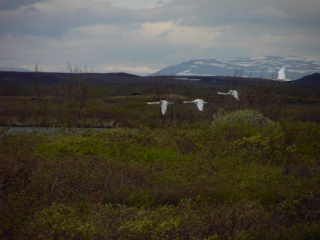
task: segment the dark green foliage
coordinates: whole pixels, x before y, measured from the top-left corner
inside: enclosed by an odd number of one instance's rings
[[[80,134],[60,133],[49,135],[32,133],[8,134],[5,129],[1,131],[0,148],[0,215],[0,239],[204,239],[319,239],[320,183],[319,158],[318,143],[320,139],[319,125],[315,123],[306,123],[287,121],[273,122],[257,112],[223,113],[216,117],[211,128],[207,126],[185,125],[170,127],[165,130],[155,128],[123,129],[100,131],[88,131]],[[244,122],[240,119],[249,113],[253,120]],[[231,122],[224,119],[236,119]]]

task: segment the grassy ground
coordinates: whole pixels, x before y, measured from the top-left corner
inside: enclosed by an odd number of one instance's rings
[[[269,99],[260,102],[254,101],[250,102],[242,100],[238,102],[234,99],[219,95],[209,96],[203,112],[199,112],[197,108],[194,104],[183,104],[182,102],[186,100],[193,100],[193,97],[175,94],[166,94],[161,97],[175,103],[175,104],[168,107],[167,115],[162,116],[159,105],[147,105],[147,101],[158,101],[157,97],[153,94],[146,94],[137,96],[127,95],[99,98],[93,98],[86,100],[78,118],[78,107],[79,103],[75,104],[72,109],[66,99],[49,96],[43,99],[40,103],[43,108],[40,112],[39,101],[32,97],[0,97],[0,126],[49,127],[83,127],[103,127],[107,128],[122,127],[136,128],[145,127],[163,127],[181,124],[195,124],[193,123],[209,124],[212,119],[213,114],[222,108],[231,110],[244,109],[255,109],[263,113],[267,116],[275,120],[279,120],[283,118],[306,122],[307,121],[320,123],[320,110],[318,97],[312,100],[305,99],[303,102],[297,102],[301,97],[285,96],[278,96],[277,99]]]
[[[168,126],[164,129],[144,127],[137,129],[118,129],[111,131],[89,131],[81,134],[63,132],[52,135],[32,133],[6,134],[6,129],[2,130],[0,142],[0,239],[320,239],[320,233],[320,161],[320,125],[316,123],[288,120],[272,121],[256,111],[219,111],[206,123],[187,123]]]
[[[319,92],[312,89],[278,88],[271,85],[245,85],[240,88],[240,102],[228,96],[216,95],[217,89],[197,89],[190,86],[166,85],[159,81],[153,85],[133,87],[127,86],[79,88],[75,85],[58,86],[52,89],[39,89],[37,97],[30,95],[0,98],[0,126],[32,126],[57,127],[63,129],[54,134],[25,133],[11,134],[3,127],[0,132],[0,239],[320,239],[320,121]],[[147,105],[147,101],[157,101],[164,98],[175,103],[169,106],[166,115],[162,115],[158,105]],[[185,100],[192,100],[205,95],[208,102],[201,113],[194,104],[181,104]],[[73,132],[74,127],[108,127],[114,130]],[[47,95],[54,90],[56,95]],[[132,95],[132,91],[143,95]]]

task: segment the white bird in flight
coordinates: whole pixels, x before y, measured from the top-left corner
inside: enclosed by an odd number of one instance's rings
[[[204,104],[206,103],[208,102],[206,102],[201,99],[196,99],[193,101],[185,101],[182,103],[195,103],[200,111],[203,111]]]
[[[282,80],[286,80],[285,69],[285,67],[282,67],[278,72],[278,78],[276,79]]]
[[[231,95],[232,96],[239,101],[239,98],[237,90],[231,90],[227,93],[224,93],[218,92],[218,94],[225,95]]]
[[[165,100],[161,100],[158,102],[149,102],[146,104],[160,104],[161,106],[161,111],[164,116],[167,110],[167,106],[170,104],[174,104],[170,102]]]

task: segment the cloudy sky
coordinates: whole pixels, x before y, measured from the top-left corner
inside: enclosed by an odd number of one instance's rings
[[[43,71],[67,71],[67,62],[81,67],[85,65],[95,72],[128,72],[144,75],[155,72],[164,67],[193,59],[231,58],[261,56],[301,56],[320,55],[320,0],[169,0],[0,0],[0,67],[18,67],[32,70],[37,63],[42,66]]]

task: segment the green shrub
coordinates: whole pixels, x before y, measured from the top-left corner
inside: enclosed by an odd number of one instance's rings
[[[90,218],[90,213],[83,214],[83,207],[79,206],[78,208],[68,206],[66,205],[58,204],[54,204],[47,208],[43,210],[36,213],[33,217],[33,221],[30,221],[22,231],[24,235],[31,239],[91,239],[100,231],[94,225]]]
[[[245,125],[249,127],[257,127],[259,128],[275,124],[275,122],[267,118],[261,113],[260,113],[255,110],[245,109],[247,110],[238,110],[234,112],[226,111],[220,111],[217,113],[213,115],[212,127],[214,128],[218,127],[222,127],[226,125],[231,125],[240,123]]]
[[[235,140],[241,139],[244,137],[250,137],[259,134],[266,136],[271,134],[280,130],[280,125],[277,123],[267,118],[262,114],[254,110],[239,110],[234,112],[228,111],[220,111],[214,114],[212,123],[211,124],[211,131],[215,139],[220,142],[229,142]]]

